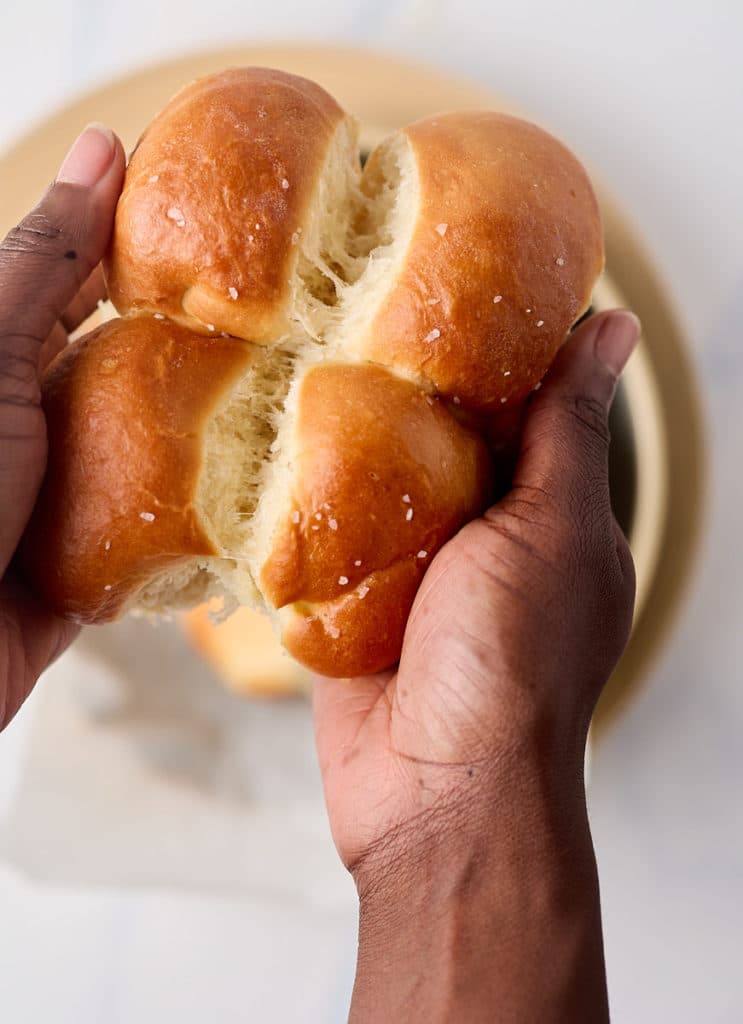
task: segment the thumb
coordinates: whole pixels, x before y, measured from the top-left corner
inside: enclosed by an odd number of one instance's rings
[[[609,413],[618,379],[638,340],[641,326],[636,316],[628,311],[614,310],[591,318],[576,331],[562,348],[542,388],[532,401],[525,422],[520,455],[514,479],[515,486],[542,496],[552,506],[575,521],[605,525],[611,514],[608,483]]]
[[[0,243],[0,492],[3,496],[3,512],[0,522],[0,577],[5,569],[30,514],[43,473],[46,455],[45,423],[39,406],[40,392],[37,371],[40,349],[60,316],[103,255],[110,236],[116,204],[123,178],[125,159],[121,144],[110,130],[98,125],[88,125],[69,151],[56,178],[34,210]]]
[[[35,208],[7,236],[0,246],[0,400],[11,401],[35,400],[38,394],[36,369],[40,347],[65,309],[103,255],[111,232],[115,207],[122,183],[125,161],[123,149],[113,133],[102,125],[92,124],[81,133],[64,160],[57,177]]]

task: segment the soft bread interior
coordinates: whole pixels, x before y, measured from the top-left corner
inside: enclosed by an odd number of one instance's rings
[[[268,554],[278,519],[289,512],[292,472],[292,438],[299,387],[305,372],[313,363],[333,357],[352,338],[369,327],[378,308],[396,280],[410,243],[418,208],[420,192],[413,153],[402,132],[386,141],[375,151],[361,176],[355,126],[349,120],[339,126],[306,221],[292,238],[298,250],[291,282],[290,331],[270,347],[262,348],[250,368],[213,414],[204,431],[202,468],[195,497],[196,509],[220,556],[187,560],[153,578],[134,600],[136,610],[156,613],[191,606],[215,596],[224,598],[224,615],[240,604],[268,609],[255,580]]]
[[[370,325],[378,308],[390,290],[404,262],[418,212],[420,189],[413,153],[405,135],[399,133],[381,144],[372,155],[362,175],[360,171],[354,136],[352,151],[335,148],[322,178],[304,230],[297,237],[299,252],[292,288],[292,305],[290,316],[304,331],[307,340],[332,348],[341,348],[347,338],[357,335]],[[346,136],[342,144],[352,141]]]

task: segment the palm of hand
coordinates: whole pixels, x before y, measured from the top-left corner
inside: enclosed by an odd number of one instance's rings
[[[353,869],[367,851],[395,831],[455,797],[467,780],[491,771],[494,758],[505,755],[526,731],[540,728],[538,717],[559,714],[559,701],[546,711],[542,694],[549,689],[556,698],[559,676],[571,667],[549,665],[537,674],[533,672],[535,646],[547,654],[558,646],[565,608],[558,601],[564,582],[554,542],[538,519],[525,520],[524,511],[531,503],[514,495],[465,528],[440,551],[425,577],[409,620],[398,670],[344,684],[322,683],[318,691],[318,745],[335,841],[346,864]]]
[[[580,776],[586,735],[594,705],[628,637],[633,602],[634,576],[629,549],[611,514],[606,470],[608,434],[597,403],[577,404],[572,394],[578,359],[568,351],[550,384],[534,403],[527,419],[513,490],[481,518],[467,525],[437,554],[424,578],[408,622],[400,663],[395,671],[352,681],[320,680],[315,687],[315,720],[319,755],[332,831],[341,857],[352,872],[374,851],[403,830],[420,828],[422,817],[467,805],[462,792],[483,794],[492,806],[497,789],[487,784],[505,758],[516,764],[523,743],[543,748],[546,756],[576,778]],[[566,464],[561,423],[578,432],[584,463]],[[615,379],[605,371],[601,384],[607,409]]]

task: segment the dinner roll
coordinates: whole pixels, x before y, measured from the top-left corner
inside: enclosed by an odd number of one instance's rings
[[[269,618],[253,608],[241,606],[225,619],[221,617],[222,599],[213,598],[207,603],[201,604],[179,615],[180,624],[187,638],[228,689],[240,696],[269,699],[306,696],[311,686],[311,674],[287,654],[274,633]]]
[[[28,577],[40,597],[57,613],[80,622],[106,622],[134,609],[157,614],[221,596],[226,608],[249,604],[269,612],[287,650],[303,665],[329,675],[349,676],[381,671],[399,658],[405,624],[421,578],[442,543],[486,507],[496,481],[481,426],[520,406],[543,376],[573,323],[585,310],[604,256],[598,206],[583,168],[560,143],[533,125],[495,113],[448,114],[419,121],[382,142],[361,172],[355,124],[320,86],[277,70],[232,68],[182,89],[145,132],[130,160],[106,265],[109,294],[120,316],[70,345],[51,365],[41,388],[49,429],[49,468],[20,554]]]

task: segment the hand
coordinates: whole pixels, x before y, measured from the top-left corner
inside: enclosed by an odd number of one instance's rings
[[[46,425],[40,403],[39,373],[67,342],[68,336],[94,309],[105,293],[99,262],[107,245],[126,163],[121,144],[108,129],[90,125],[79,137],[65,159],[57,177],[36,208],[0,244],[0,494],[3,500],[0,515],[0,730],[12,719],[40,674],[72,640],[77,628],[51,614],[37,603],[8,567],[31,512],[45,470],[47,446]]]
[[[314,695],[317,742],[331,826],[339,854],[355,878],[361,901],[359,964],[351,1017],[367,1020],[601,1021],[607,1019],[597,882],[583,789],[585,743],[593,708],[629,637],[634,597],[634,571],[628,546],[611,513],[608,483],[608,414],[616,381],[637,340],[638,322],[630,313],[616,312],[593,317],[572,335],[528,409],[512,488],[503,500],[460,531],[433,559],[412,608],[398,669],[378,676],[347,681],[317,680]]]

